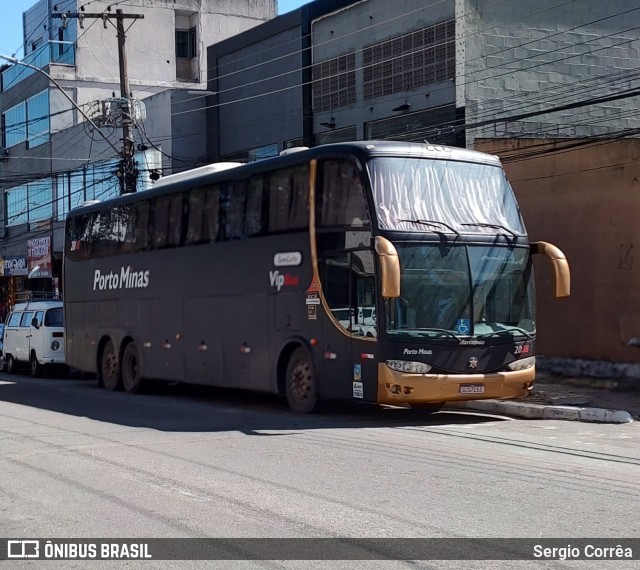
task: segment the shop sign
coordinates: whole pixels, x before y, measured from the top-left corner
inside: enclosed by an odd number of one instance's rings
[[[3,260],[3,266],[4,276],[24,276],[28,274],[27,265],[27,257],[5,257]]]
[[[48,277],[52,277],[51,236],[29,239],[27,243],[28,274],[29,278]]]

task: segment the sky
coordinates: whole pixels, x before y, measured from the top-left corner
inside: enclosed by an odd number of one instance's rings
[[[22,30],[22,13],[35,4],[38,0],[0,0],[0,7],[2,15],[0,22],[0,54],[11,56],[15,55],[18,59],[22,59],[23,55],[22,46],[23,39]],[[278,0],[278,14],[284,14],[312,0]]]

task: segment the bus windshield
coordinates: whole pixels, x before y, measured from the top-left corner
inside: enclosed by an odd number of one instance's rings
[[[527,248],[512,248],[496,246],[470,246],[415,245],[405,244],[397,247],[401,265],[401,297],[397,299],[385,299],[386,327],[388,333],[412,336],[428,336],[448,338],[464,336],[473,336],[486,338],[503,336],[507,338],[521,335],[531,338],[535,332],[534,311],[534,285],[530,256]]]
[[[504,233],[508,235],[525,235],[525,230],[513,192],[500,165],[422,158],[384,158],[373,158],[368,162],[379,228],[389,230],[414,231],[433,231],[461,233]]]

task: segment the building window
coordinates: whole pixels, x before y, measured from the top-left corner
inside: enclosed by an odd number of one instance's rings
[[[45,90],[27,100],[27,147],[32,148],[48,142],[50,129],[49,122],[49,93]]]
[[[176,57],[181,58],[190,59],[196,57],[196,28],[192,28],[188,30],[182,30],[176,29],[175,31],[176,53]]]
[[[318,63],[313,65],[313,107],[316,112],[331,110],[351,104],[356,103],[355,72],[355,53],[351,52],[333,59]]]
[[[372,99],[417,88],[429,84],[455,78],[455,20],[449,20],[379,43],[364,47],[363,54],[364,80],[363,85],[365,100]]]
[[[35,222],[51,218],[53,209],[52,194],[52,183],[51,179],[44,179],[37,182],[12,188],[5,192],[5,196],[6,226],[13,226],[30,222]]]
[[[27,131],[26,124],[26,104],[23,102],[5,111],[2,115],[3,121],[3,129],[4,139],[3,146],[9,148],[26,140],[26,135]]]
[[[254,162],[265,159],[278,156],[278,146],[276,142],[275,144],[266,145],[226,155],[222,157],[224,161],[241,162]]]
[[[115,174],[119,166],[120,160],[114,159],[94,164],[65,174],[56,178],[56,215],[58,220],[64,219],[69,210],[88,200],[105,200],[119,195],[120,187],[119,181]]]
[[[455,105],[447,105],[427,110],[395,117],[391,117],[365,123],[365,139],[372,140],[393,139],[414,142],[426,142],[451,145],[456,145],[456,130],[453,126],[456,122],[456,110]]]

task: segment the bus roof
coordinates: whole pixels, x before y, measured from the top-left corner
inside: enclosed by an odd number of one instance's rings
[[[500,167],[500,159],[496,156],[472,150],[435,144],[392,141],[354,141],[321,145],[307,149],[285,154],[246,164],[225,162],[212,164],[167,176],[159,181],[150,189],[113,198],[99,204],[81,205],[69,212],[69,217],[103,209],[105,204],[109,205],[135,201],[157,195],[168,193],[176,189],[187,189],[203,184],[211,184],[230,179],[241,179],[280,167],[287,167],[305,163],[314,158],[344,157],[350,156],[364,163],[368,158],[387,156],[425,158],[477,163]]]
[[[245,163],[235,162],[219,162],[188,170],[169,175],[161,178],[154,184],[152,188],[158,188],[172,183],[191,179],[192,178],[224,171],[233,168],[243,165]]]

